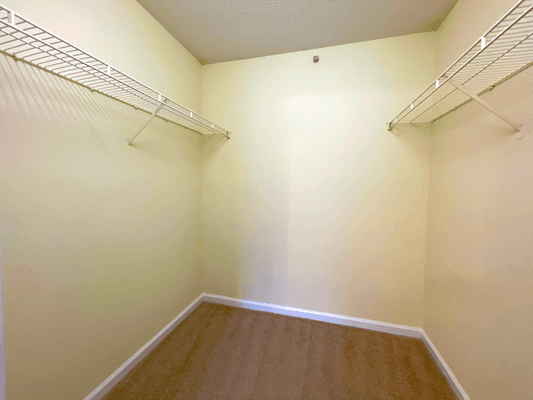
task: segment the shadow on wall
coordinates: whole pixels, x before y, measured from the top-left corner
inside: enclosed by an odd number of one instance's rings
[[[0,71],[3,84],[0,90],[0,99],[3,109],[17,109],[29,120],[35,120],[58,124],[58,126],[87,124],[91,126],[95,134],[92,139],[102,144],[96,132],[109,132],[119,130],[121,126],[132,124],[131,129],[134,129],[134,110],[108,98],[98,95],[94,96],[89,90],[81,87],[20,62],[16,62],[10,58],[2,56],[0,60]]]
[[[271,118],[271,108],[251,101],[248,105],[253,112],[234,115],[227,112],[236,118],[225,122],[234,129],[234,136],[229,140],[222,137],[201,137],[203,162],[203,216],[204,270],[207,292],[279,304],[286,302],[288,275],[288,197],[289,163],[285,148],[282,144],[284,140],[276,118]]]
[[[88,89],[21,62],[16,62],[11,58],[2,56],[0,58],[0,73],[3,84],[0,88],[0,105],[5,109],[16,109],[24,114],[28,121],[37,121],[57,124],[60,129],[64,126],[89,126],[94,134],[84,139],[94,145],[104,147],[104,141],[100,138],[102,133],[109,135],[118,132],[125,132],[124,141],[130,139],[133,135],[151,116],[148,112],[136,109],[99,93],[93,93]],[[150,141],[137,140],[130,146],[149,155],[151,151]],[[185,132],[194,136],[196,133],[157,118],[150,124],[162,126],[166,124],[173,127],[181,134]],[[142,134],[146,134],[151,130],[149,126]]]
[[[126,142],[149,118],[148,114],[28,65],[0,54],[0,239],[4,284],[6,329],[6,350],[9,359],[8,378],[11,399],[54,399],[62,396],[82,399],[133,353],[200,293],[201,195],[201,161],[198,134],[155,118],[131,148]]]
[[[407,135],[418,134],[422,136],[431,136],[433,123],[400,123],[395,125],[391,131],[394,135],[398,137],[402,137]]]

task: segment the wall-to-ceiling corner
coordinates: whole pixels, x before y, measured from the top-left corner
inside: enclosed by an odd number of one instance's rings
[[[505,399],[514,400],[532,398],[533,349],[530,339],[533,335],[533,229],[533,188],[532,162],[533,142],[533,69],[529,68],[482,97],[502,112],[524,125],[524,138],[516,141],[512,129],[482,107],[472,102],[434,123],[431,146],[428,214],[428,240],[425,285],[424,328],[471,398],[489,400]],[[437,32],[437,47],[435,75],[439,74],[513,6],[517,0],[496,1],[460,0]]]

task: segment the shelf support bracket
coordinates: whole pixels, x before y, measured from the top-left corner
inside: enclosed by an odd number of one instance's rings
[[[157,115],[160,110],[161,110],[165,103],[166,99],[162,100],[158,107],[154,110],[151,116],[147,122],[142,126],[132,138],[132,139],[128,141],[128,145],[131,145],[132,143],[139,135],[148,125]]]
[[[520,139],[523,137],[522,126],[516,123],[505,115],[502,114],[494,109],[491,105],[481,98],[475,93],[458,82],[457,82],[452,79],[448,79],[447,82],[454,86],[457,89],[468,96],[475,101],[497,116],[502,120],[515,129],[516,131],[515,135],[516,139]]]
[[[16,25],[15,20],[15,16],[14,12],[10,11],[7,11],[8,24],[15,26]]]

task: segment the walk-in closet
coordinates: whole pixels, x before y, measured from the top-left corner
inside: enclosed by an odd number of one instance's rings
[[[0,400],[71,400],[182,399],[519,400],[533,398],[533,0],[328,0],[321,1],[197,0],[0,0]]]

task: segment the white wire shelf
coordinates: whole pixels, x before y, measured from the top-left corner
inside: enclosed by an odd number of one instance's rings
[[[529,67],[533,65],[533,0],[521,0],[510,10],[460,57],[433,82],[394,119],[389,124],[389,130],[399,123],[433,122],[473,100],[478,102],[511,125],[518,131],[521,127],[496,111],[488,104],[479,97]]]
[[[0,4],[0,53],[34,66],[117,100],[153,115],[147,123],[129,142],[130,144],[153,117],[158,117],[202,134],[220,134],[229,138],[230,132],[224,129],[184,106],[102,61],[35,24],[5,7]],[[180,122],[189,122],[184,125]]]

